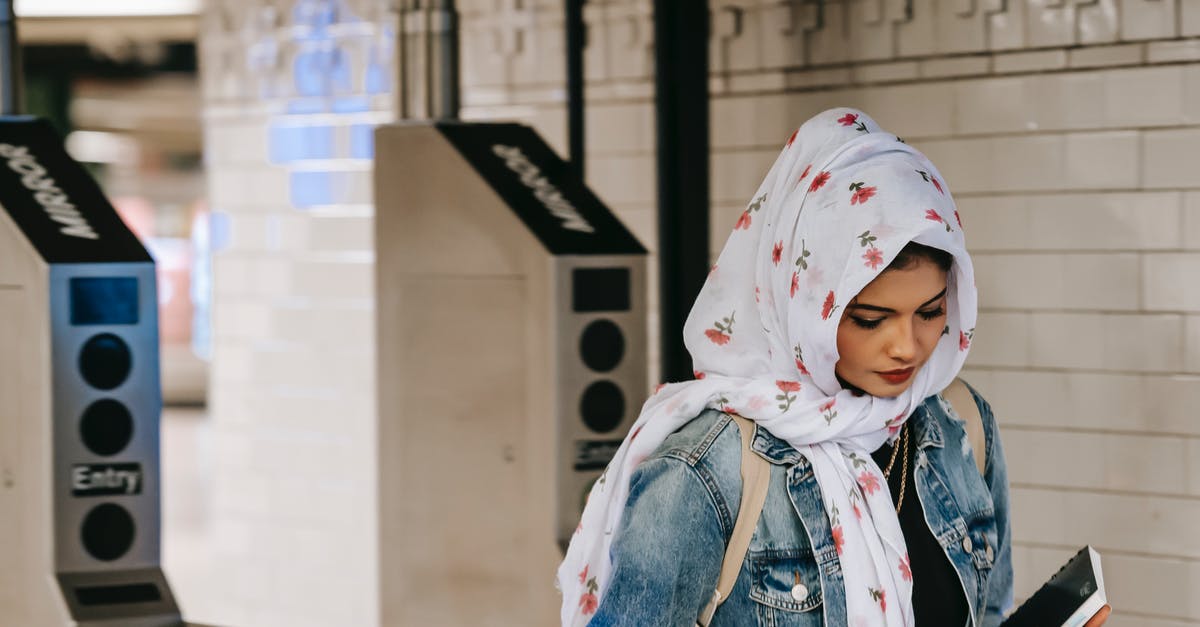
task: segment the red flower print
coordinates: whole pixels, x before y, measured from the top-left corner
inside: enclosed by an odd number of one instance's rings
[[[581,595],[579,602],[583,615],[589,615],[595,613],[598,606],[598,600],[596,593],[599,587],[594,576],[587,581],[586,586],[588,591]]]
[[[832,421],[839,415],[834,409],[836,402],[836,398],[834,398],[821,405],[819,409],[827,423],[827,425],[832,423]]]
[[[799,272],[793,272],[790,283],[790,297],[794,298],[798,290],[799,284]]]
[[[774,246],[772,250],[772,260],[774,265],[778,265],[781,261],[783,249],[783,241],[778,241]]]
[[[593,593],[585,593],[580,598],[579,605],[581,608],[581,612],[584,616],[594,614],[598,607],[598,599]]]
[[[849,126],[854,125],[857,121],[858,117],[856,114],[848,113],[842,117],[837,120],[843,126]]]
[[[656,386],[653,393],[656,394],[662,390],[666,385],[666,383],[660,383],[656,385]]]
[[[794,346],[795,357],[795,361],[797,369],[801,375],[810,375],[810,373],[805,366],[803,362],[802,350],[799,345]]]
[[[835,305],[835,296],[833,291],[830,291],[827,296],[824,302],[821,315],[823,320],[828,320],[831,315],[837,308]],[[793,280],[793,285],[795,285],[795,277]]]
[[[944,191],[938,180],[934,177],[931,176],[931,181],[937,190],[944,195]]]
[[[579,579],[579,583],[582,584],[586,582],[589,565],[585,565],[584,569],[578,575]]]
[[[867,471],[863,471],[858,478],[859,485],[868,495],[872,495],[879,489],[880,485],[877,476]]]
[[[885,423],[885,427],[887,427],[889,436],[893,435],[901,429],[903,420],[906,416],[905,412],[891,419]]]
[[[754,292],[755,301],[756,303],[760,303],[760,288],[756,285]]]
[[[790,393],[797,392],[801,389],[801,383],[794,381],[787,381],[779,380],[775,383],[782,393],[774,398],[780,402],[778,406],[780,410],[785,412],[789,410],[792,403],[797,397]]]
[[[958,211],[956,210],[955,209],[954,213],[956,220],[961,229],[962,223],[961,218]]]
[[[630,442],[636,439],[643,427],[639,426],[638,428],[634,430],[630,437]],[[581,575],[581,584],[583,579]],[[586,574],[586,566],[584,571]]]
[[[851,186],[853,192],[851,199],[851,205],[864,204],[876,194],[876,187],[864,187],[862,183],[857,183]]]
[[[733,330],[734,318],[735,312],[719,321],[714,322],[713,328],[705,330],[705,334],[708,339],[719,346],[723,346],[730,341]]]
[[[902,558],[899,567],[902,577],[907,581],[912,581],[912,575],[909,557],[906,553]]]
[[[699,371],[695,371],[693,372],[695,380],[700,380],[705,378],[706,376],[707,375],[703,372]]]
[[[730,335],[723,333],[719,330],[715,329],[709,329],[705,331],[705,333],[709,340],[720,346],[727,344],[731,339]]]
[[[943,223],[943,219],[937,211],[933,209],[928,209],[925,215],[926,219],[934,222]]]
[[[798,181],[802,180],[807,177],[811,170],[811,164],[809,164],[802,173],[799,178]]]
[[[841,555],[843,550],[844,540],[844,535],[842,527],[839,525],[832,528],[832,534],[836,549],[838,554]]]
[[[797,128],[789,138],[787,142],[787,147],[790,147],[793,143],[798,134],[799,129]]]
[[[971,339],[964,332],[960,331],[959,349],[964,351],[969,348]]]
[[[877,248],[871,246],[862,257],[866,261],[865,265],[870,267],[873,270],[877,270],[883,261],[883,256],[881,251]]]
[[[860,509],[857,503],[852,503],[852,509],[857,519],[861,520],[862,514]]]
[[[734,230],[748,230],[752,222],[750,211],[747,210],[743,212],[735,224]]]
[[[814,192],[826,184],[829,180],[831,175],[828,171],[823,171],[816,175],[809,187],[809,192]]]

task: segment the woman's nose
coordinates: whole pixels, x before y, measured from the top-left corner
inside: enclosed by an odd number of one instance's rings
[[[887,357],[900,361],[910,361],[914,358],[916,349],[915,340],[915,332],[912,323],[906,321],[895,325],[895,329],[890,339],[887,349]]]

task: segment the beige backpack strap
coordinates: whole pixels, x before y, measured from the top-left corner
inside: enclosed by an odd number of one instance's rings
[[[738,576],[765,502],[770,472],[770,462],[751,451],[751,445],[755,428],[753,422],[741,416],[730,414],[739,429],[742,442],[742,461],[741,465],[742,493],[738,515],[726,551],[716,589],[712,597],[697,619],[697,626],[707,627],[711,621],[717,608],[729,595]]]
[[[986,461],[986,442],[982,418],[971,391],[961,379],[956,378],[941,394],[958,416],[964,423],[964,427],[969,441],[972,446],[977,467],[981,475],[985,473]]]

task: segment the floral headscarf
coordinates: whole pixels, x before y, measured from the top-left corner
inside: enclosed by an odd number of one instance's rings
[[[843,572],[850,625],[914,625],[909,559],[896,513],[881,472],[869,454],[894,437],[924,398],[945,388],[958,373],[966,357],[975,326],[977,295],[958,214],[938,171],[924,156],[856,110],[836,109],[814,116],[792,135],[737,223],[692,309],[683,332],[697,371],[697,380],[662,386],[653,394],[600,481],[593,487],[579,527],[557,575],[563,596],[562,625],[585,625],[606,591],[612,571],[611,539],[619,528],[633,470],[671,434],[707,408],[739,413],[793,446],[810,461],[821,491]],[[948,251],[955,261],[948,276],[947,327],[929,360],[915,375],[911,386],[895,399],[856,394],[841,387],[833,371],[838,358],[836,338],[842,308],[888,266],[909,241]]]

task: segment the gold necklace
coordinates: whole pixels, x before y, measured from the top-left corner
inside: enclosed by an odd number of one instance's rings
[[[901,449],[903,447],[903,453],[901,471],[901,480],[900,493],[896,507],[896,514],[900,513],[905,498],[909,464],[909,433],[908,424],[906,421],[902,428],[900,437],[897,441],[892,453],[888,466],[884,470],[885,482],[889,478]]]

